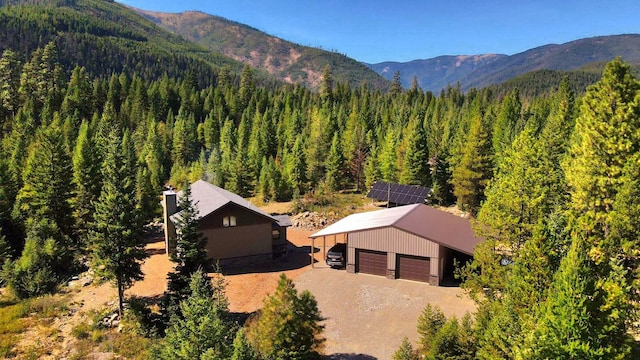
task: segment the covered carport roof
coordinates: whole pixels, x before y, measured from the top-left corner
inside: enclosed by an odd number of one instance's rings
[[[423,204],[414,204],[405,206],[355,214],[349,216],[311,235],[311,239],[332,235],[389,227],[393,227],[432,241],[447,247],[470,255],[474,254],[474,248],[482,239],[475,236],[470,223],[468,219],[445,212]]]

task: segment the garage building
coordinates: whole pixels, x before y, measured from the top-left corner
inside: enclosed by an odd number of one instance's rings
[[[452,277],[454,258],[465,260],[473,256],[474,247],[481,240],[475,236],[468,219],[445,212],[423,204],[410,205],[351,215],[311,235],[313,249],[317,240],[322,241],[325,254],[328,239],[330,243],[347,242],[347,259],[346,268],[348,272],[357,272],[385,276],[391,279],[397,278],[428,282],[433,285],[439,285],[443,279]]]

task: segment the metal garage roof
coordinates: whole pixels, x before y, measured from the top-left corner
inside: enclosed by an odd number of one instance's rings
[[[394,227],[467,254],[472,255],[476,244],[482,240],[475,235],[468,219],[445,212],[423,204],[410,205],[351,215],[311,235],[311,238],[388,227]]]
[[[350,215],[327,227],[311,235],[312,238],[323,236],[377,228],[391,226],[397,221],[420,205],[415,203],[414,205],[410,205],[362,213],[354,214]]]

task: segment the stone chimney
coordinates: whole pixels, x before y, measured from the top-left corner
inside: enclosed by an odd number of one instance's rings
[[[177,212],[177,197],[176,193],[172,190],[168,190],[163,192],[163,216],[164,226],[165,248],[166,254],[169,254],[173,247],[170,243],[171,240],[175,238],[175,228],[173,223],[169,217]]]

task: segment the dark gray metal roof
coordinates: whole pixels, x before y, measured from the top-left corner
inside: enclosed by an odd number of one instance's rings
[[[274,217],[278,223],[279,226],[284,227],[288,227],[292,226],[292,223],[290,217],[287,215],[272,215],[273,219]]]
[[[474,234],[469,220],[434,208],[423,204],[410,205],[356,214],[351,215],[311,235],[312,239],[323,236],[381,228],[390,226],[413,234],[466,254],[473,255],[475,245],[482,240]]]
[[[268,218],[275,222],[280,222],[276,218],[268,214],[238,195],[221,188],[202,180],[199,180],[190,185],[192,198],[198,209],[198,217],[201,218],[205,217],[230,203],[243,207]],[[177,194],[178,203],[183,194],[183,191],[179,191]],[[180,211],[170,217],[174,221],[175,217],[179,217]]]

